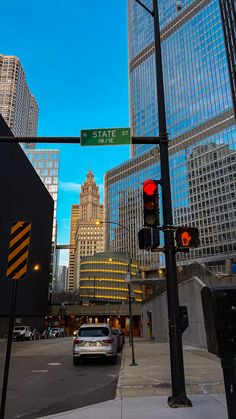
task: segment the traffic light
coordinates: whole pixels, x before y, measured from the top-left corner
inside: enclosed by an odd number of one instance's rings
[[[176,231],[176,237],[177,246],[181,248],[199,247],[199,231],[197,228],[189,227],[178,227]]]
[[[139,249],[142,249],[154,251],[160,244],[159,230],[158,229],[146,228],[142,228],[138,233]]]
[[[158,181],[154,180],[146,180],[143,184],[142,186],[143,190],[143,199],[144,221],[144,226],[154,228],[160,224],[159,219],[159,204],[158,185]]]

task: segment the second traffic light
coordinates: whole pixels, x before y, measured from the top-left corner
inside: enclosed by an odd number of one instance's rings
[[[159,204],[158,185],[159,181],[149,179],[144,182],[142,186],[143,190],[143,204],[144,222],[144,226],[146,227],[150,227],[154,228],[159,225],[160,225],[159,214]]]

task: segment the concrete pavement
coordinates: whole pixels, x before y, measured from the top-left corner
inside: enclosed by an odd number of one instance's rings
[[[219,360],[204,349],[188,346],[184,346],[184,357],[187,395],[192,400],[193,408],[182,408],[172,409],[167,404],[167,397],[171,395],[169,352],[169,348],[168,344],[162,344],[150,341],[144,341],[141,339],[135,339],[134,343],[135,359],[137,366],[130,366],[131,360],[131,349],[127,342],[124,348],[122,355],[122,361],[117,388],[116,398],[110,401],[47,417],[47,418],[90,419],[104,419],[104,417],[114,419],[137,419],[141,418],[152,419],[167,419],[171,418],[180,419],[209,419],[209,417],[214,417],[214,419],[227,419],[227,412],[224,392],[223,375]]]

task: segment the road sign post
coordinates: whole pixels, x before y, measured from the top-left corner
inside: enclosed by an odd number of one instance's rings
[[[15,312],[18,280],[25,278],[27,271],[28,258],[30,237],[31,229],[31,223],[26,221],[19,221],[13,223],[11,230],[11,234],[10,239],[8,260],[7,273],[6,277],[13,280],[13,287],[11,307],[9,323],[6,357],[5,364],[3,380],[1,404],[0,413],[0,419],[4,419],[7,390],[10,361],[11,352],[12,338],[14,323]]]
[[[80,141],[81,146],[91,146],[118,145],[131,144],[131,139],[130,128],[111,128],[109,129],[97,129],[81,130],[81,134]]]

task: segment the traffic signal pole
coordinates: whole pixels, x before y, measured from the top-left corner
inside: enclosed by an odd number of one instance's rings
[[[178,291],[177,274],[174,237],[170,181],[169,166],[168,143],[168,137],[166,123],[166,119],[162,62],[160,32],[158,8],[157,0],[153,0],[153,11],[150,11],[140,0],[134,0],[153,16],[154,24],[155,65],[156,71],[157,98],[158,108],[159,137],[156,143],[159,144],[160,150],[161,183],[162,191],[163,215],[164,247],[166,266],[167,292],[169,329],[170,358],[171,366],[172,395],[168,399],[168,403],[170,407],[192,406],[191,402],[186,395],[183,355],[182,342],[182,336],[180,320],[180,315]]]

